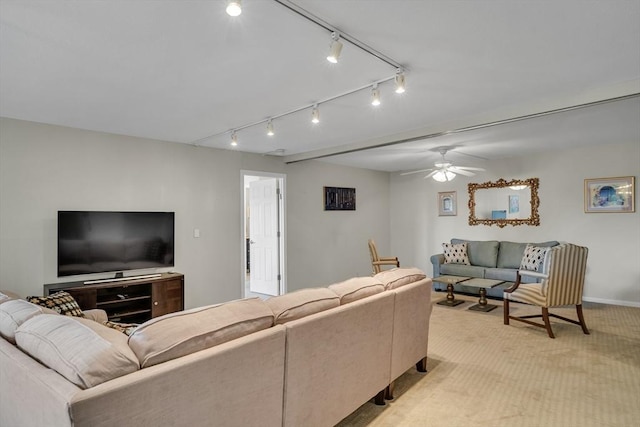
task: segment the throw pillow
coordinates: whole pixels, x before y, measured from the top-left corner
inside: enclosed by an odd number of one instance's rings
[[[139,324],[127,323],[115,322],[107,320],[101,323],[108,327],[116,330],[123,333],[129,337],[133,331],[139,326]]]
[[[30,302],[53,310],[60,314],[79,317],[84,317],[81,308],[73,297],[67,291],[61,291],[49,296],[29,296],[25,299]]]
[[[445,264],[457,264],[470,265],[470,264],[467,252],[467,242],[457,244],[443,243],[442,245],[445,258]]]
[[[543,265],[544,260],[549,247],[539,247],[527,244],[524,253],[522,260],[521,259],[520,269],[534,271],[538,271],[541,265]]]

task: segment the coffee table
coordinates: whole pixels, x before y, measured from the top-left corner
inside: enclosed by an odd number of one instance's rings
[[[453,293],[453,286],[458,283],[465,282],[472,277],[453,276],[449,275],[443,275],[432,279],[432,281],[445,284],[447,285],[447,294],[446,299],[438,302],[437,304],[452,307],[456,306],[463,303],[463,300],[455,300],[455,297]]]
[[[484,312],[488,312],[496,308],[498,306],[487,303],[486,294],[486,289],[489,289],[504,283],[507,281],[502,280],[498,280],[478,278],[473,278],[468,280],[464,281],[464,286],[475,287],[479,288],[479,294],[480,296],[478,304],[469,307],[469,310],[479,311]]]

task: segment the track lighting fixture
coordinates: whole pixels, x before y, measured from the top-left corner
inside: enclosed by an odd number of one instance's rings
[[[231,0],[226,3],[228,4],[227,5],[226,10],[227,14],[233,17],[239,16],[242,13],[241,0]]]
[[[318,106],[316,103],[313,108],[311,113],[312,117],[311,122],[314,124],[318,124],[320,121],[320,117],[319,113]]]
[[[238,141],[236,132],[234,131],[232,131],[231,136],[231,146],[235,146],[234,147],[238,145]]]
[[[331,33],[332,41],[330,47],[329,53],[326,59],[330,62],[334,64],[338,62],[338,59],[340,55],[343,45],[340,41],[340,35],[336,32]]]
[[[403,72],[402,71],[398,71],[398,72],[395,76],[395,81],[396,87],[395,92],[399,94],[404,93],[405,91],[405,77]]]
[[[274,129],[273,124],[271,119],[269,119],[267,123],[267,135],[269,136],[273,136],[274,134]]]
[[[374,106],[378,106],[381,104],[380,99],[380,92],[377,84],[374,84],[372,88],[371,95],[371,104]]]

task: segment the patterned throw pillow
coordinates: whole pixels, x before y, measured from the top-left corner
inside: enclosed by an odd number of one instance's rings
[[[551,248],[547,247],[539,247],[527,244],[524,253],[523,257],[521,261],[520,269],[534,271],[538,271],[543,264],[547,251]]]
[[[110,321],[106,320],[108,321],[103,322],[103,325],[116,330],[123,333],[128,336],[139,326],[139,324],[127,323],[116,322]]]
[[[470,264],[467,252],[467,242],[457,244],[443,243],[442,245],[446,264],[457,264],[470,265]]]
[[[39,297],[41,296],[29,296],[25,299],[30,302],[53,310],[63,315],[80,317],[84,317],[82,310],[74,298],[67,292],[63,291],[60,291],[49,296]]]

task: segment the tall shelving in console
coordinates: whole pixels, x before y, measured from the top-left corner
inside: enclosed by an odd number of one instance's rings
[[[73,282],[44,284],[44,295],[50,295],[62,290],[71,294],[83,310],[92,309],[104,309],[110,321],[129,323],[141,323],[158,316],[184,309],[184,275],[176,273],[162,273],[164,274],[109,280],[104,280],[93,281],[88,284],[84,282]]]

